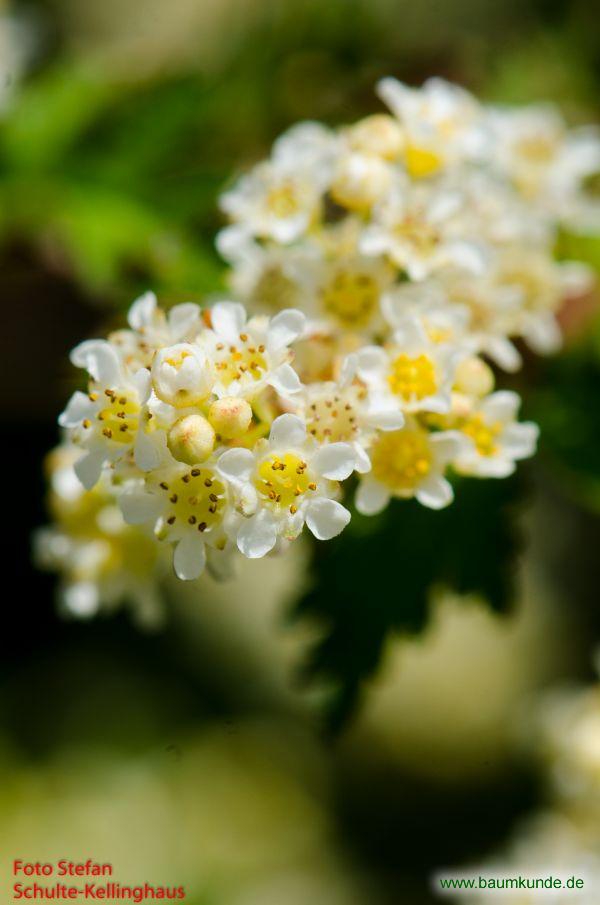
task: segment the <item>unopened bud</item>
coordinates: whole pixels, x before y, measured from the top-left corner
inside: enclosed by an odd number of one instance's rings
[[[348,130],[349,143],[353,150],[364,153],[378,156],[388,160],[393,160],[397,159],[404,146],[404,138],[402,128],[394,118],[385,114],[374,114],[361,120]]]
[[[208,413],[208,418],[215,431],[224,439],[237,439],[247,431],[252,419],[252,408],[246,400],[236,397],[224,397],[212,403]]]
[[[491,392],[494,387],[494,376],[490,367],[480,358],[474,356],[461,361],[457,368],[455,380],[455,389],[461,392],[472,396],[481,397]]]
[[[213,451],[215,443],[215,431],[206,418],[198,414],[191,414],[180,419],[175,423],[169,432],[167,441],[168,447],[175,459],[190,465],[204,462]]]
[[[352,210],[363,210],[372,206],[382,199],[388,193],[392,180],[392,175],[389,165],[379,157],[356,153],[351,153],[342,158],[339,162],[331,189],[331,195],[337,203]]]

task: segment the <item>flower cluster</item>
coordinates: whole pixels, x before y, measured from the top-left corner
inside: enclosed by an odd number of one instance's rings
[[[76,347],[71,361],[88,372],[88,390],[75,393],[60,418],[69,445],[80,450],[73,472],[88,491],[100,484],[118,505],[124,521],[173,547],[175,572],[182,579],[195,579],[205,568],[225,574],[233,551],[256,559],[298,537],[305,524],[318,540],[339,535],[351,517],[340,501],[342,481],[356,475],[356,508],[367,516],[381,511],[392,498],[413,498],[436,510],[453,501],[449,472],[482,477],[504,477],[535,450],[537,426],[517,421],[520,399],[515,392],[495,388],[493,365],[512,371],[521,363],[516,338],[539,350],[555,349],[560,338],[555,315],[566,294],[586,287],[590,277],[582,265],[557,263],[551,251],[560,223],[594,209],[585,195],[585,181],[600,165],[600,142],[594,132],[567,132],[551,110],[498,111],[482,107],[463,90],[434,79],[416,91],[388,78],[378,86],[393,114],[377,114],[336,132],[315,123],[299,124],[276,141],[270,158],[243,177],[221,199],[232,222],[218,235],[218,246],[231,265],[232,297],[202,310],[192,302],[161,312],[151,292],[136,301],[130,311],[128,328]]]

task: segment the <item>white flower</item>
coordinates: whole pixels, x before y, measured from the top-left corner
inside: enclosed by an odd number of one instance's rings
[[[123,458],[136,446],[136,453],[144,448],[147,440],[143,421],[144,407],[150,395],[150,373],[144,368],[131,375],[126,372],[116,351],[109,342],[102,340],[90,340],[82,343],[73,350],[71,357],[73,364],[86,369],[91,377],[89,394],[78,391],[74,393],[59,420],[60,425],[70,430],[72,441],[86,451],[75,465],[75,472],[85,488],[90,489],[98,480],[103,465],[108,462],[116,462]]]
[[[356,355],[349,355],[344,364],[340,377],[336,382],[318,382],[308,386],[294,399],[295,410],[306,425],[308,434],[321,444],[344,442],[352,445],[355,455],[355,471],[365,474],[370,468],[368,449],[378,430],[397,430],[404,425],[404,417],[394,400],[383,398],[371,392],[367,386],[353,381],[357,367]]]
[[[483,111],[473,96],[460,87],[438,78],[428,79],[420,89],[412,89],[393,78],[384,78],[377,84],[377,92],[398,118],[405,131],[404,163],[410,176],[415,179],[431,176],[449,165],[481,160],[489,149],[490,135]]]
[[[206,400],[213,388],[216,378],[214,364],[198,344],[181,343],[160,350],[155,356],[151,371],[153,389],[159,399],[168,404],[177,408],[184,408],[196,405]]]
[[[456,431],[430,432],[411,417],[402,430],[380,434],[371,447],[370,454],[372,467],[369,473],[362,476],[356,497],[357,510],[366,515],[373,515],[384,509],[392,497],[405,498],[415,497],[422,505],[435,509],[443,508],[453,501],[453,489],[444,476],[445,469],[460,453],[467,444],[463,435]]]
[[[270,319],[266,317],[255,317],[248,320],[244,306],[231,302],[222,302],[215,304],[211,310],[212,329],[204,331],[200,339],[201,346],[215,366],[216,379],[213,391],[218,397],[231,396],[246,398],[255,396],[267,386],[271,386],[285,398],[299,391],[302,385],[290,362],[292,355],[289,346],[302,335],[305,328],[305,317],[301,312],[291,309],[282,311]]]
[[[233,188],[220,197],[221,208],[235,221],[242,224],[249,234],[265,239],[270,238],[283,243],[290,243],[306,232],[318,213],[321,197],[321,191],[310,170],[299,169],[286,160],[284,164],[273,161],[259,164],[249,174],[242,176]]]
[[[365,229],[360,243],[362,252],[368,255],[386,255],[414,281],[423,280],[440,268],[451,265],[479,273],[485,266],[485,253],[480,243],[461,229],[461,219],[465,215],[464,200],[459,191],[428,185],[411,185],[399,182],[386,199],[374,208],[372,221]]]
[[[228,485],[216,471],[216,457],[196,466],[190,466],[165,456],[162,465],[147,475],[143,483],[134,484],[120,496],[119,503],[126,522],[133,525],[149,523],[158,539],[174,545],[174,570],[181,580],[193,580],[203,572],[207,559],[207,547],[215,553],[223,555],[227,547],[226,523],[230,514]]]
[[[117,349],[128,370],[135,370],[141,367],[150,367],[155,353],[159,349],[182,342],[192,342],[198,334],[202,325],[199,306],[194,303],[185,303],[174,306],[166,313],[158,307],[154,292],[147,292],[132,303],[127,317],[129,328],[113,332],[109,336],[109,340]]]
[[[156,577],[161,569],[158,549],[152,538],[125,524],[116,503],[117,488],[106,473],[91,492],[84,490],[73,469],[79,450],[69,445],[63,445],[54,450],[48,458],[50,474],[50,507],[54,523],[37,531],[34,538],[34,554],[40,567],[58,572],[60,577],[58,591],[60,607],[67,615],[77,618],[89,618],[101,610],[109,611],[124,603],[132,606],[135,620],[147,627],[156,625],[162,617],[162,606],[157,592]]]
[[[533,422],[519,423],[515,421],[520,403],[520,398],[516,393],[508,391],[499,391],[493,393],[474,405],[468,416],[458,421],[457,427],[470,441],[453,462],[455,469],[462,474],[501,478],[514,473],[516,461],[532,456],[535,452],[539,429]]]
[[[385,347],[365,346],[356,353],[356,370],[359,377],[386,406],[394,406],[405,412],[427,411],[444,414],[450,410],[450,396],[457,364],[464,354],[463,350],[451,344],[435,342],[428,334],[424,324],[420,318],[406,317],[403,322],[399,320],[391,343]]]
[[[295,415],[283,414],[273,422],[268,440],[257,444],[254,451],[240,448],[228,450],[218,460],[218,472],[236,488],[239,506],[247,517],[242,520],[237,531],[236,542],[239,550],[249,558],[260,558],[273,549],[279,537],[293,539],[300,533],[305,523],[314,536],[322,540],[330,539],[341,532],[350,519],[350,513],[333,498],[337,492],[337,482],[348,477],[355,467],[355,451],[349,443],[336,442],[321,447],[307,434],[305,423]]]

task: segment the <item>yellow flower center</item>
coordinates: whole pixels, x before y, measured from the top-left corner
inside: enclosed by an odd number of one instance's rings
[[[347,271],[338,271],[330,283],[321,289],[321,302],[326,312],[338,319],[342,326],[350,328],[363,326],[369,322],[377,308],[380,292],[377,281],[368,273]]]
[[[518,142],[517,147],[518,153],[524,158],[530,162],[536,164],[543,164],[551,162],[555,155],[556,151],[556,142],[549,136],[538,135],[525,137]]]
[[[329,441],[334,442],[343,441],[351,441],[354,437],[358,430],[354,393],[346,391],[339,394],[326,395],[313,401],[309,406],[306,413],[307,431],[320,442]]]
[[[427,432],[419,428],[405,428],[399,431],[381,433],[371,451],[372,473],[376,479],[394,491],[403,492],[412,490],[430,471],[432,458]]]
[[[152,479],[150,485],[164,495],[167,502],[161,539],[167,538],[172,531],[181,534],[181,527],[192,528],[202,533],[213,531],[221,523],[226,503],[224,485],[211,468],[197,466],[157,483],[157,479]]]
[[[410,243],[418,253],[426,255],[432,253],[439,241],[439,235],[436,229],[421,217],[416,215],[409,215],[396,224],[394,231],[397,237],[400,241]]]
[[[489,424],[485,422],[482,415],[476,414],[465,421],[461,428],[462,432],[471,438],[475,444],[479,454],[486,457],[494,455],[497,451],[498,447],[496,441],[502,430],[502,425],[499,421]]]
[[[261,496],[277,508],[288,508],[293,515],[296,511],[299,500],[304,494],[316,491],[317,485],[308,471],[308,465],[296,453],[287,453],[282,456],[273,455],[268,457],[260,464],[254,484]]]
[[[415,179],[425,178],[433,174],[439,170],[442,164],[442,158],[437,154],[429,149],[412,145],[408,145],[405,150],[405,166],[410,176]]]
[[[101,409],[96,417],[101,424],[101,431],[105,438],[120,444],[130,444],[134,441],[140,412],[140,408],[136,394],[131,392],[123,394],[108,388],[104,393],[108,404]],[[82,426],[86,429],[91,427],[90,421],[85,420]],[[93,401],[98,398],[98,394],[91,392],[90,397]]]
[[[241,333],[237,344],[228,346],[222,343],[218,343],[216,349],[216,367],[219,379],[224,386],[228,386],[232,381],[250,377],[254,382],[260,380],[267,369],[267,363],[265,357],[265,346],[261,344],[255,345],[252,339],[245,333]]]
[[[392,370],[388,377],[388,383],[392,392],[407,401],[415,399],[419,400],[434,394],[437,389],[437,382],[434,364],[424,353],[412,358],[405,354],[400,354],[392,364]]]
[[[284,272],[280,266],[274,265],[266,268],[261,274],[252,290],[250,298],[250,307],[255,309],[263,306],[269,310],[276,311],[296,306],[298,302],[298,289],[296,285]]]
[[[285,218],[290,217],[297,213],[299,209],[299,202],[296,189],[292,183],[286,182],[272,189],[268,194],[266,200],[267,209],[277,218]]]

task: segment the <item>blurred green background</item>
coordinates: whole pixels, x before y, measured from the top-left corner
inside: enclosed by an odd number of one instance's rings
[[[600,328],[597,317],[565,313],[568,347],[554,361],[528,361],[518,383],[528,415],[539,420],[543,436],[539,457],[508,482],[463,482],[456,505],[442,515],[399,503],[378,520],[355,519],[345,537],[314,552],[299,544],[289,559],[246,564],[232,585],[165,586],[168,609],[165,630],[147,636],[132,626],[125,612],[84,624],[62,621],[54,611],[54,579],[31,566],[30,534],[44,522],[42,458],[59,436],[54,422],[76,380],[66,355],[76,342],[120,322],[134,295],[153,287],[163,303],[206,298],[225,289],[224,269],[214,250],[218,193],[237,172],[264,156],[277,134],[300,118],[344,123],[379,109],[372,86],[388,74],[415,84],[434,74],[460,82],[488,101],[558,101],[571,123],[599,121],[600,29],[597,12],[587,0],[294,0],[39,0],[5,7],[0,126],[0,274],[3,328],[1,396],[7,550],[0,702],[0,853],[4,894],[12,857],[112,860],[118,880],[186,884],[190,905],[380,905],[430,903],[430,871],[483,856],[505,838],[518,817],[544,802],[535,761],[522,749],[517,728],[538,690],[565,678],[590,679],[592,653],[600,639],[600,417]],[[600,263],[597,240],[570,236],[559,251]]]

